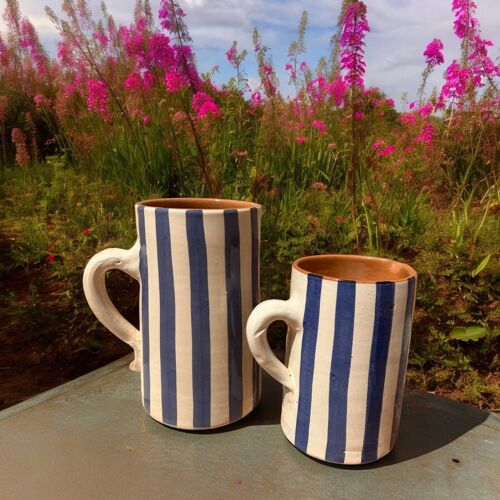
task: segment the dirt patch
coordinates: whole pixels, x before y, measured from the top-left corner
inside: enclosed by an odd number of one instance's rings
[[[4,234],[0,241],[0,311],[2,319],[0,326],[0,410],[85,374],[130,352],[129,346],[119,340],[97,322],[86,305],[81,291],[75,296],[68,295],[68,290],[75,290],[65,281],[56,277],[47,263],[28,270],[15,266],[10,257],[10,237]],[[118,307],[130,321],[137,324],[137,307],[138,285],[120,272],[110,278],[110,294]]]

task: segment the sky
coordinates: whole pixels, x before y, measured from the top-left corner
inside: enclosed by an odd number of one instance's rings
[[[261,33],[263,45],[268,46],[281,83],[281,90],[286,95],[293,92],[287,84],[288,79],[284,68],[290,43],[296,36],[297,25],[303,9],[309,12],[309,22],[306,38],[306,61],[314,68],[320,56],[329,54],[329,40],[335,32],[341,0],[179,0],[186,13],[186,19],[196,52],[199,70],[205,72],[218,65],[219,70],[214,79],[221,83],[234,74],[224,54],[236,39],[241,47],[250,51],[245,66],[251,87],[257,84],[255,63],[252,50],[252,30],[256,26]],[[445,64],[438,68],[428,81],[428,90],[441,85],[443,71],[452,60],[460,57],[459,42],[453,32],[453,15],[451,11],[451,0],[365,0],[368,10],[368,21],[371,29],[366,38],[366,85],[378,87],[395,100],[401,109],[400,98],[406,92],[409,100],[413,99],[419,86],[425,63],[422,53],[428,42],[437,37],[444,42]],[[45,46],[54,54],[58,34],[43,11],[46,4],[59,14],[61,0],[19,0],[22,14],[28,17],[36,27]],[[493,59],[499,56],[500,8],[497,0],[476,0],[478,17],[484,38],[492,40],[495,45],[489,52]],[[135,0],[107,0],[108,9],[118,23],[131,24]],[[93,13],[99,15],[101,0],[88,0]],[[152,9],[157,12],[160,0],[151,0]],[[5,23],[0,18],[0,31],[5,32]],[[1,6],[6,0],[0,0]]]

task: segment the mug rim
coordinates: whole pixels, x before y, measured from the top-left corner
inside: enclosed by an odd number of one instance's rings
[[[313,255],[302,257],[294,261],[292,268],[300,273],[308,275],[311,274],[319,276],[328,281],[345,282],[352,282],[364,284],[374,284],[384,282],[392,283],[405,282],[412,278],[417,278],[417,273],[414,268],[406,264],[391,259],[379,257],[348,254],[325,254],[323,255]],[[350,263],[367,264],[371,267],[378,264],[379,272],[384,276],[380,279],[368,279],[352,277],[339,277],[321,272],[315,272],[304,267],[304,264],[313,263],[313,266],[322,263],[328,265],[328,261],[349,261]],[[393,279],[390,275],[395,276],[399,273],[404,273],[404,276]],[[364,272],[360,269],[359,273]]]
[[[260,204],[243,200],[237,200],[218,198],[179,197],[177,198],[155,198],[136,202],[135,206],[138,207],[166,209],[176,211],[197,210],[201,210],[209,212],[214,212],[228,210],[247,210],[253,208],[263,208]]]

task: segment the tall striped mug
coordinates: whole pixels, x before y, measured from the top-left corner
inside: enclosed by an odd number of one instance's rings
[[[301,451],[320,460],[341,464],[362,464],[377,461],[392,450],[398,433],[416,289],[416,272],[408,265],[381,258],[341,255],[305,256],[294,263],[292,269],[290,300],[267,300],[255,308],[247,322],[247,335],[250,348],[258,363],[284,386],[281,425],[286,438]],[[266,336],[267,327],[275,320],[284,320],[288,325],[287,348],[285,365],[276,358],[269,347]]]
[[[143,405],[149,415],[163,424],[182,429],[210,429],[230,424],[251,412],[260,399],[260,369],[253,358],[243,331],[248,317],[259,300],[259,259],[261,206],[254,203],[228,200],[179,198],[144,201],[136,204],[138,242],[129,250],[107,249],[94,256],[85,269],[83,281],[86,298],[95,315],[110,330],[134,349],[135,357],[130,368],[141,372]],[[106,293],[105,274],[109,269],[120,269],[140,281],[140,332],[119,314]]]

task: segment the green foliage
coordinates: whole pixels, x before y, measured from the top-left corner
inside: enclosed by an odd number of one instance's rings
[[[472,341],[476,342],[481,339],[488,335],[488,331],[485,327],[479,326],[471,326],[467,327],[455,327],[450,333],[450,338],[467,342]]]

